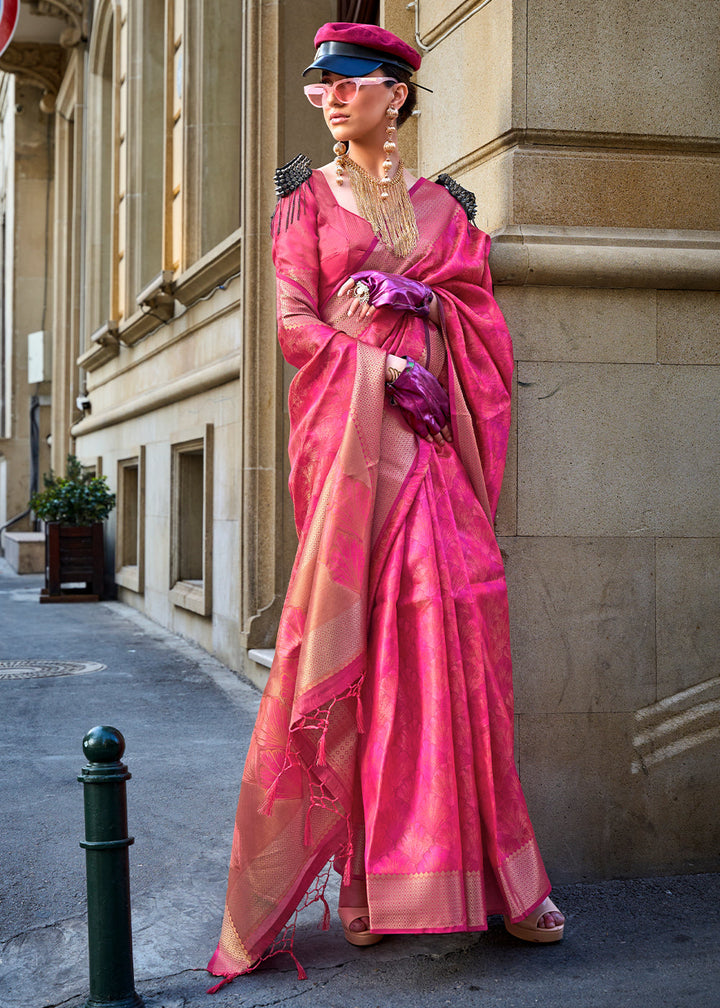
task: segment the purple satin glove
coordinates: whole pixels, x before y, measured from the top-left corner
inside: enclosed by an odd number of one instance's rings
[[[423,438],[432,437],[448,424],[450,411],[448,395],[433,374],[408,357],[406,367],[396,380],[387,386],[393,401],[402,411],[411,428]]]
[[[421,317],[428,317],[433,294],[432,290],[422,283],[399,275],[389,274],[379,271],[366,271],[353,274],[351,278],[356,283],[355,296],[375,307],[389,307],[398,311],[409,311]]]

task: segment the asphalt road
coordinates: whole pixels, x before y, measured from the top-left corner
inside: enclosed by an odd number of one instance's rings
[[[129,830],[136,840],[130,851],[136,988],[148,1008],[218,1008],[284,1005],[318,1008],[434,1008],[447,1005],[510,1008],[537,1006],[615,1008],[716,1008],[720,1005],[720,875],[704,875],[580,884],[555,889],[554,898],[567,914],[566,939],[556,946],[530,946],[507,935],[499,918],[485,935],[396,936],[366,950],[348,946],[336,920],[328,933],[317,930],[318,912],[299,926],[295,949],[309,976],[301,982],[289,957],[283,956],[210,996],[205,991],[213,981],[203,970],[218,938],[237,790],[259,696],[255,689],[200,650],[118,603],[39,606],[37,576],[17,577],[0,559],[0,757],[2,761],[2,828],[0,834],[0,1008],[80,1008],[88,995],[82,795],[76,776],[85,762],[81,739],[94,724],[112,724],[123,732],[128,746],[124,758],[133,776],[127,785]],[[64,662],[53,670],[31,663]]]

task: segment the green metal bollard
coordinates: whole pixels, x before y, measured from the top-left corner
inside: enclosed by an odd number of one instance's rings
[[[126,781],[131,778],[126,765],[120,761],[125,749],[125,738],[116,728],[99,726],[90,730],[83,739],[83,750],[88,762],[77,779],[84,785],[85,841],[79,844],[86,850],[90,995],[83,1008],[142,1008],[143,1002],[134,989],[128,848],[135,840],[127,835]]]

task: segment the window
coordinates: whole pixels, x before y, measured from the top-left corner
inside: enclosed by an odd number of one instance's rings
[[[118,111],[116,99],[116,29],[113,5],[107,2],[97,5],[90,55],[88,137],[89,170],[88,185],[87,310],[86,338],[89,347],[91,335],[117,318],[117,286],[114,268],[117,260],[114,250],[117,227],[117,177],[118,161],[115,142],[118,125]]]
[[[165,192],[165,254],[168,268],[176,273],[184,267],[183,189],[184,167],[184,111],[183,107],[185,68],[185,9],[184,0],[167,0],[166,17],[166,132],[169,138],[169,149],[166,153]]]
[[[202,144],[199,153],[201,172],[198,181],[200,189],[201,220],[196,251],[199,256],[206,254],[240,226],[241,117],[243,108],[238,60],[242,50],[242,6],[233,0],[204,0],[203,9],[201,66],[202,70],[202,113],[203,117]]]
[[[103,474],[103,460],[101,455],[93,458],[80,458],[83,473],[93,477],[101,477]],[[63,467],[64,469],[65,460],[63,460]]]
[[[118,462],[117,488],[116,584],[139,593],[144,592],[144,573],[145,477],[145,450],[143,445],[135,456]]]
[[[117,259],[119,339],[130,347],[173,316],[174,302],[171,293],[172,271],[168,271],[163,237],[164,213],[166,124],[165,119],[165,31],[167,14],[162,3],[143,0],[130,4],[125,0],[119,30],[118,90],[119,94],[117,225],[116,255]]]
[[[172,444],[171,491],[172,521],[171,527],[170,596],[174,604],[208,617],[212,610],[212,503],[213,481],[212,474],[213,426],[208,424],[202,437]]]
[[[127,269],[128,181],[128,39],[129,30],[126,4],[120,4],[118,10],[115,80],[115,119],[112,140],[115,184],[113,194],[113,221],[112,276],[113,285],[111,317],[117,321],[127,316]]]
[[[131,347],[173,316],[176,300],[188,306],[240,269],[242,91],[238,60],[242,58],[244,6],[235,0],[98,0],[90,44],[88,100],[88,157],[87,306],[81,367],[96,370],[119,353],[118,341]]]
[[[355,22],[379,24],[379,0],[338,0],[337,5],[337,20],[345,22]]]
[[[173,268],[183,274],[228,239],[240,226],[241,133],[243,108],[239,67],[243,49],[243,6],[234,0],[205,0],[192,4],[174,0],[174,28],[172,36],[173,84],[170,130],[172,138],[172,174],[171,183],[172,225]]]
[[[131,41],[128,68],[130,88],[128,95],[130,113],[127,125],[129,146],[128,153],[128,279],[127,316],[136,310],[136,298],[166,267],[163,257],[162,234],[163,165],[165,135],[163,115],[164,103],[164,6],[157,2],[137,2],[129,5]]]

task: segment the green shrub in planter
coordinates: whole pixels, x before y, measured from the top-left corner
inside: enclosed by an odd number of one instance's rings
[[[104,521],[116,505],[116,496],[109,490],[105,477],[97,477],[83,471],[80,461],[73,455],[68,455],[66,473],[65,477],[58,477],[52,472],[43,476],[44,490],[33,495],[29,503],[32,510],[38,518],[46,522],[59,522],[66,525],[83,526]]]

